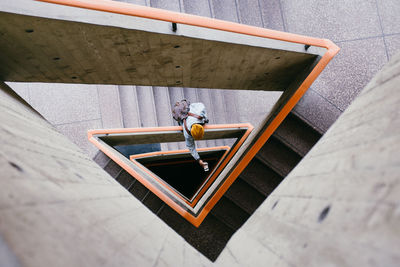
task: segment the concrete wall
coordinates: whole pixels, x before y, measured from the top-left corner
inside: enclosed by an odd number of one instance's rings
[[[233,237],[217,261],[218,266],[399,266],[400,260],[400,129],[400,94],[397,87],[400,82],[400,54],[397,54],[367,86],[353,103],[300,163],[259,208],[245,225]]]
[[[109,176],[78,148],[29,107],[22,103],[3,84],[0,91],[0,171],[0,266],[191,266],[209,264],[208,260],[193,248],[145,207],[118,183]]]

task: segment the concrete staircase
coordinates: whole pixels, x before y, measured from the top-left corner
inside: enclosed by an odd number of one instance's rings
[[[234,232],[239,229],[257,208],[296,165],[319,139],[322,135],[295,114],[291,113],[279,128],[263,147],[217,204],[198,228],[193,226],[168,206],[163,203],[160,199],[100,151],[93,159],[133,195],[185,239],[189,243],[212,261],[216,259]],[[211,124],[234,123],[239,121],[235,108],[232,112],[226,112],[229,106],[235,107],[235,91],[168,87],[119,86],[123,125],[125,127],[143,127],[177,125],[172,119],[171,107],[175,102],[185,98],[192,102],[203,102],[207,108]],[[182,8],[176,0],[171,2],[152,0],[153,1],[127,0],[129,2],[178,11],[185,11],[191,13],[198,13],[199,4],[200,11],[209,10],[200,5],[207,6],[207,2],[201,1],[192,6],[185,0]],[[232,145],[227,139],[196,142],[199,147],[222,145]],[[186,148],[185,143],[166,143],[161,146],[161,150],[172,150]],[[216,15],[206,12],[203,16],[214,16]],[[190,6],[190,10],[179,10],[185,8]]]
[[[235,231],[240,228],[243,224],[274,189],[297,164],[319,139],[322,135],[295,114],[291,113],[246,168],[198,228],[193,226],[160,200],[160,199],[101,152],[97,154],[94,160],[131,193],[179,234],[188,242],[211,260],[215,260]],[[161,107],[155,108],[149,105],[138,105],[126,100],[121,100],[121,105],[129,104],[129,108],[122,106],[124,125],[133,125],[139,121],[152,121],[155,125],[149,125],[142,122],[141,126],[156,126],[159,119],[166,114],[159,115],[158,111]],[[165,101],[172,96],[165,91],[156,93],[148,87],[146,92],[136,89],[137,102],[142,102],[141,96],[146,97],[165,95]],[[135,87],[123,87],[121,97],[129,94],[135,97]],[[197,92],[189,89],[183,89],[184,97],[193,98]],[[141,119],[133,118],[132,114],[124,114],[128,111],[137,111]],[[152,102],[157,103],[160,99],[153,98]],[[202,95],[207,96],[208,91],[202,91]],[[142,118],[145,116],[153,116],[150,118]],[[211,108],[211,113],[216,111]],[[205,98],[199,98],[204,102]],[[166,106],[162,110],[167,111]]]

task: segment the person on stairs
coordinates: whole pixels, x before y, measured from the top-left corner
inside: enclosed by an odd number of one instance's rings
[[[191,103],[185,99],[175,103],[176,104],[172,110],[173,118],[177,121],[179,125],[183,127],[183,132],[185,140],[186,145],[194,159],[196,160],[205,171],[209,171],[208,163],[202,160],[196,150],[195,140],[201,140],[204,135],[204,126],[208,121],[206,109],[203,103]]]

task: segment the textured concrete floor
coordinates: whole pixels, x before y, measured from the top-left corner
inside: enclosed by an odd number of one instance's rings
[[[400,47],[400,0],[328,0],[322,1],[312,0],[177,0],[130,0],[128,2],[222,19],[262,27],[317,37],[330,39],[341,47],[341,51],[323,72],[296,107],[295,111],[302,117],[324,132],[346,108],[374,75]],[[91,156],[96,152],[95,148],[86,141],[86,130],[92,128],[121,127],[122,123],[117,86],[26,84],[9,84],[60,131],[69,137]]]

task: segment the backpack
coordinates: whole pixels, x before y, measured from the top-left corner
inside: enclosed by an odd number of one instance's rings
[[[190,102],[185,99],[182,100],[177,102],[176,102],[172,110],[172,115],[175,121],[176,120],[177,122],[181,122],[188,117]]]

